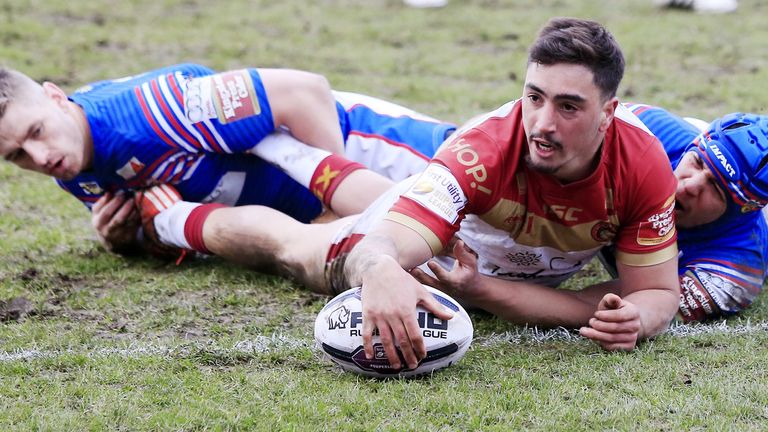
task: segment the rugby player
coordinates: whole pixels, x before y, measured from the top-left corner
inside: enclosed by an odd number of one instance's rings
[[[443,250],[462,224],[458,235],[479,254],[480,272],[489,276],[492,299],[473,298],[476,305],[517,322],[521,318],[505,313],[511,292],[526,291],[534,293],[548,309],[529,310],[526,322],[550,325],[601,327],[601,331],[589,335],[607,349],[632,349],[638,340],[663,331],[675,313],[679,296],[674,221],[675,180],[663,150],[651,133],[614,96],[623,72],[623,55],[610,34],[599,24],[585,20],[557,19],[547,25],[531,49],[523,97],[475,120],[450,137],[417,181],[399,184],[357,218],[345,218],[327,225],[303,225],[272,209],[257,206],[214,209],[201,219],[188,216],[206,205],[172,206],[152,222],[187,221],[170,243],[206,252],[293,277],[314,290],[331,294],[362,283],[368,335],[375,326],[381,332],[386,353],[398,367],[394,344],[398,344],[410,367],[424,354],[412,309],[421,304],[443,319],[450,317],[403,268],[413,268]],[[575,297],[550,288],[572,275],[606,244],[618,245],[619,293],[598,297]],[[372,356],[371,339],[366,339],[366,351]]]
[[[108,249],[127,252],[136,249],[139,218],[129,192],[158,183],[174,185],[185,200],[233,205],[258,204],[273,207],[301,221],[310,221],[321,213],[324,204],[340,214],[358,213],[368,196],[380,194],[390,186],[382,177],[361,171],[362,165],[337,156],[343,154],[392,179],[401,179],[423,169],[434,150],[455,127],[391,103],[352,93],[332,92],[324,77],[306,72],[281,69],[245,69],[220,73],[196,64],[180,64],[127,77],[88,84],[69,96],[52,82],[39,84],[20,72],[9,69],[0,69],[0,156],[16,165],[55,177],[59,185],[93,210],[92,224]],[[306,173],[300,184],[261,157],[283,158],[293,156],[290,138],[270,135],[279,128],[317,149],[302,151],[311,155],[299,168]],[[335,206],[333,195],[338,190],[347,200]],[[357,187],[345,191],[345,180]]]

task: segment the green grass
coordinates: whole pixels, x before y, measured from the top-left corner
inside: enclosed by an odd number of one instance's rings
[[[180,268],[141,258],[123,259],[105,252],[92,232],[87,210],[48,179],[0,162],[0,301],[24,296],[30,304],[28,317],[0,323],[0,429],[5,430],[528,430],[758,430],[768,422],[768,349],[768,302],[763,294],[749,311],[725,324],[694,327],[686,337],[668,333],[627,354],[609,354],[571,333],[522,330],[485,314],[473,314],[477,339],[462,362],[429,378],[405,381],[376,381],[338,372],[312,348],[312,322],[326,300],[287,281],[254,273],[215,259],[184,263]],[[441,10],[408,10],[397,0],[248,1],[154,0],[76,2],[16,0],[0,7],[0,61],[40,80],[52,80],[70,91],[92,80],[122,76],[177,62],[198,61],[218,69],[249,66],[302,68],[327,75],[335,88],[381,96],[456,123],[518,97],[524,72],[525,49],[548,16],[569,15],[596,19],[606,24],[624,47],[629,66],[619,96],[624,100],[659,104],[680,113],[709,119],[733,110],[768,112],[768,28],[765,24],[768,6],[757,0],[741,0],[737,14],[709,16],[654,9],[652,1],[454,0]],[[605,276],[594,264],[568,284],[577,288]]]

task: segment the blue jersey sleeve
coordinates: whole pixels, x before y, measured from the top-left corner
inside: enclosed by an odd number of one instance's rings
[[[680,314],[685,321],[699,321],[724,317],[740,312],[749,306],[761,291],[768,275],[768,228],[762,215],[758,211],[739,223],[723,228],[716,237],[703,232],[687,232],[681,229],[680,248],[682,255],[679,261],[679,274],[681,286]]]
[[[260,75],[255,68],[223,72],[189,79],[183,84],[181,103],[183,107],[184,118],[181,122],[187,122],[190,135],[201,144],[200,150],[221,153],[241,153],[249,151],[260,141],[275,130],[273,115]]]

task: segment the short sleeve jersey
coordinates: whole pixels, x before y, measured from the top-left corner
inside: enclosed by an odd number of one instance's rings
[[[674,195],[676,182],[665,155],[656,138],[625,108],[619,107],[605,137],[598,166],[587,178],[563,185],[553,177],[531,169],[525,162],[527,140],[522,122],[522,102],[511,102],[463,127],[443,145],[419,179],[394,205],[387,218],[414,229],[429,243],[434,253],[438,253],[461,227],[460,237],[479,254],[478,266],[482,273],[515,280],[534,279],[542,283],[556,285],[582,267],[604,245],[615,244],[619,252],[618,259],[628,265],[647,266],[663,262],[677,255],[674,221]]]
[[[87,117],[94,143],[94,169],[68,181],[57,182],[89,207],[107,191],[129,190],[159,183],[175,184],[186,201],[219,202],[231,205],[250,204],[268,205],[303,221],[309,220],[321,212],[321,204],[311,193],[275,167],[254,156],[245,153],[275,129],[271,109],[257,69],[246,69],[217,73],[203,66],[192,64],[181,64],[123,78],[92,83],[76,91],[69,98],[82,107]]]
[[[730,315],[744,309],[756,298],[768,276],[768,225],[760,211],[731,215],[708,224],[692,228],[682,228],[678,229],[679,263],[679,274],[682,291],[680,310],[683,320],[699,320]],[[627,104],[628,108],[658,137],[670,159],[673,168],[677,166],[684,155],[684,151],[700,132],[683,119],[660,108],[641,104]]]

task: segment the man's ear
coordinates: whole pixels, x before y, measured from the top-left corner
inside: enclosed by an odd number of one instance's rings
[[[42,87],[45,94],[55,102],[62,106],[66,106],[69,100],[65,92],[55,84],[51,82],[47,82],[42,83]]]
[[[600,133],[605,133],[613,120],[615,115],[615,111],[618,106],[618,99],[615,97],[608,99],[602,106],[601,119],[599,129]]]

